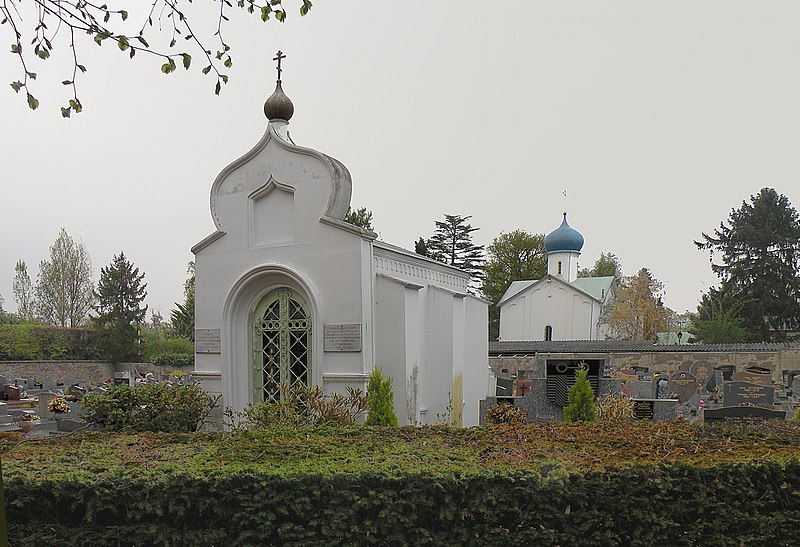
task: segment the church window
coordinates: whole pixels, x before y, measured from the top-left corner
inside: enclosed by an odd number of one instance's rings
[[[560,275],[562,274],[562,262],[560,261],[558,261],[557,266],[557,274]]]
[[[545,340],[546,341],[552,341],[552,326],[548,325],[545,328],[544,336]]]
[[[281,388],[288,388],[297,385],[311,385],[311,355],[312,323],[307,304],[299,294],[289,288],[281,288],[272,291],[263,298],[255,310],[253,324],[253,341],[254,345],[253,362],[253,402],[266,401],[278,401],[281,396]]]

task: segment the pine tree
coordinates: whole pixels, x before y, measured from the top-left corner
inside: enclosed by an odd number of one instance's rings
[[[384,377],[380,368],[375,367],[371,374],[367,389],[367,410],[368,414],[364,425],[385,426],[398,426],[398,420],[394,410],[394,395],[391,376]]]
[[[483,247],[473,244],[472,234],[479,229],[467,223],[471,216],[449,215],[445,214],[445,221],[436,221],[436,230],[427,243],[428,256],[467,272],[474,278],[479,279],[483,276],[482,265],[484,261],[483,252]]]
[[[726,297],[726,301],[736,301],[742,303],[738,313],[751,340],[755,342],[785,339],[787,331],[800,330],[800,217],[787,198],[771,188],[763,188],[758,194],[750,197],[750,203],[743,202],[740,208],[731,211],[727,224],[721,223],[712,235],[702,233],[702,241],[694,241],[698,249],[711,251],[712,269],[722,281],[718,293]],[[715,253],[721,257],[720,264],[713,261]]]
[[[588,370],[585,366],[581,366],[576,370],[575,377],[575,384],[569,389],[568,396],[569,405],[563,409],[564,417],[566,422],[572,422],[581,421],[592,422],[596,421],[594,397],[594,394],[587,378]]]
[[[136,358],[140,355],[137,346],[139,326],[145,319],[147,307],[143,302],[147,294],[144,279],[144,273],[139,273],[139,269],[134,267],[122,252],[114,257],[112,263],[101,270],[97,292],[96,321],[103,334],[104,341],[112,359],[118,362]]]

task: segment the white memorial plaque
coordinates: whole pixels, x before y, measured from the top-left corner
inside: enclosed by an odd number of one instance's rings
[[[195,329],[195,349],[196,353],[203,353],[208,354],[221,353],[221,346],[220,329]]]
[[[362,352],[362,326],[359,322],[355,324],[326,324],[324,328],[324,352]]]

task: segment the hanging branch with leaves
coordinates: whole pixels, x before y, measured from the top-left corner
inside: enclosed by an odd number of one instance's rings
[[[190,3],[195,10],[192,0],[153,0],[137,33],[123,32],[129,18],[129,11],[122,9],[113,9],[106,4],[99,5],[83,0],[0,0],[0,29],[7,28],[12,36],[10,52],[18,57],[22,77],[10,83],[16,93],[24,92],[29,107],[35,110],[40,104],[32,92],[33,82],[38,77],[31,67],[32,56],[46,62],[59,41],[68,43],[72,51],[70,76],[61,83],[70,88],[71,96],[66,106],[61,107],[61,114],[65,117],[81,112],[83,107],[78,95],[77,79],[88,70],[79,60],[77,35],[86,34],[99,46],[112,42],[132,59],[141,51],[161,59],[161,72],[168,75],[176,70],[179,61],[187,71],[194,61],[190,50],[203,59],[202,74],[212,74],[215,78],[215,93],[219,94],[228,77],[224,70],[232,68],[231,48],[223,37],[223,29],[233,9],[259,15],[263,22],[273,19],[284,23],[287,13],[281,0],[237,0],[235,4],[229,0],[213,0],[218,4],[216,30],[211,37],[196,34],[186,12]],[[171,32],[169,46],[162,49],[151,45],[147,38],[158,32]],[[311,0],[300,0],[300,16],[305,16],[312,7]],[[175,51],[180,39],[187,46],[187,50]],[[207,47],[207,42],[215,42],[214,47]],[[30,20],[32,24],[23,24]]]

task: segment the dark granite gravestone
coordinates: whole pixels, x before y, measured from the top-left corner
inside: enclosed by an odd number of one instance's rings
[[[627,382],[625,385],[628,391],[628,395],[635,399],[650,399],[654,398],[652,382],[648,381],[639,380],[632,382]]]
[[[723,381],[733,381],[733,375],[736,370],[736,366],[731,364],[726,364],[715,367],[715,369],[721,371],[723,376]]]
[[[723,402],[724,407],[753,406],[769,409],[773,409],[774,393],[774,387],[744,382],[730,382],[723,385]]]
[[[694,375],[686,371],[679,371],[671,375],[669,379],[669,388],[673,396],[676,396],[683,404],[694,398],[698,398],[698,389],[697,380]]]
[[[732,377],[734,382],[748,382],[763,385],[772,385],[772,379],[771,374],[767,373],[744,371],[735,372]]]
[[[741,407],[726,407],[714,410],[706,409],[703,412],[703,418],[704,422],[709,423],[731,420],[756,420],[779,419],[786,419],[786,411],[776,411],[758,407]]]
[[[707,386],[712,378],[714,370],[710,363],[706,361],[697,361],[691,366],[689,372],[695,376],[697,380],[697,383],[704,387]]]

